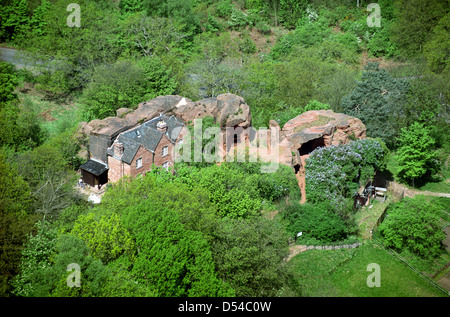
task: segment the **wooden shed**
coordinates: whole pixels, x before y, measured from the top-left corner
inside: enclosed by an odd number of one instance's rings
[[[107,164],[97,160],[91,159],[87,161],[87,162],[80,166],[81,174],[83,182],[91,186],[100,186],[108,182],[108,168]]]

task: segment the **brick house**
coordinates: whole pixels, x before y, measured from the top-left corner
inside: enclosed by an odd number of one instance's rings
[[[119,133],[111,143],[110,147],[104,147],[105,153],[97,156],[106,157],[106,162],[93,158],[80,167],[85,182],[92,186],[105,184],[105,178],[110,182],[115,182],[125,176],[135,177],[140,174],[144,174],[150,170],[152,165],[161,166],[167,169],[173,165],[175,158],[174,149],[176,144],[182,142],[184,136],[188,130],[180,119],[174,116],[169,116],[163,114],[142,124]],[[94,175],[89,175],[94,170],[103,172],[102,176]],[[92,184],[90,180],[95,180]]]

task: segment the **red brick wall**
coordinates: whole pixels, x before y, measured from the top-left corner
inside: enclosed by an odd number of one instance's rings
[[[119,160],[111,156],[108,156],[108,164],[109,168],[108,173],[108,180],[111,182],[115,182],[119,180],[123,175],[122,174],[122,165],[123,163]]]
[[[126,175],[134,177],[141,173],[144,173],[150,170],[153,163],[157,166],[161,166],[165,162],[169,162],[169,167],[172,167],[174,162],[173,155],[174,146],[167,137],[163,135],[156,149],[154,155],[152,152],[148,151],[142,146],[140,146],[135,156],[130,164],[127,164],[114,158],[115,157],[108,156],[108,163],[109,167],[108,178],[110,182],[116,182],[122,177]],[[177,139],[177,142],[182,139],[188,130],[184,127]],[[140,168],[136,168],[136,160],[142,157],[142,165]],[[168,148],[167,155],[162,156],[162,150],[166,145]]]
[[[129,164],[130,170],[128,175],[135,177],[140,173],[144,173],[150,170],[153,162],[153,153],[147,150],[142,146],[140,146],[137,152],[130,165]],[[136,161],[140,158],[142,158],[142,166],[139,168],[136,167]]]
[[[160,141],[155,150],[154,157],[154,164],[157,166],[162,166],[163,163],[168,161],[170,167],[173,166],[173,160],[172,155],[173,149],[173,145],[168,138],[164,135],[163,135]],[[162,154],[162,150],[167,145],[168,149],[167,155],[163,157]]]

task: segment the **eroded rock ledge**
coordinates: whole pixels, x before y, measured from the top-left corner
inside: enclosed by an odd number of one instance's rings
[[[118,109],[116,117],[109,117],[102,120],[95,120],[80,123],[79,133],[87,145],[89,140],[90,155],[106,161],[106,147],[110,146],[118,134],[153,118],[163,113],[167,115],[175,115],[187,123],[193,122],[193,120],[207,116],[213,116],[222,128],[229,127],[241,127],[245,130],[251,126],[251,117],[250,108],[242,97],[228,93],[216,97],[193,101],[178,95],[161,96],[146,102],[140,103],[136,110],[125,108]],[[281,129],[275,120],[270,120],[270,127],[279,130],[279,163],[290,166],[295,168],[302,164],[302,159],[319,146],[328,146],[348,143],[350,140],[366,138],[366,126],[357,118],[327,110],[312,110],[304,113],[290,120]]]

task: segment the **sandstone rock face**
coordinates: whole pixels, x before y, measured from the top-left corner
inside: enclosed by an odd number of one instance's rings
[[[117,109],[117,117],[109,117],[102,120],[93,120],[88,123],[84,122],[80,123],[79,128],[79,135],[83,135],[86,139],[84,143],[88,143],[87,138],[89,138],[90,149],[92,157],[105,161],[105,155],[102,151],[106,152],[106,147],[110,146],[114,138],[120,133],[138,125],[155,117],[162,113],[169,115],[174,115],[188,123],[206,116],[211,116],[215,117],[222,127],[237,127],[248,128],[251,124],[251,118],[250,109],[242,97],[229,93],[222,94],[214,98],[208,98],[194,102],[181,96],[176,95],[160,96],[149,101],[140,103],[135,111],[128,108]]]
[[[117,130],[130,128],[138,124],[149,120],[157,116],[162,113],[169,115],[173,114],[187,122],[207,116],[213,116],[220,122],[222,127],[249,127],[251,123],[250,109],[242,97],[228,93],[220,95],[215,98],[208,98],[194,102],[186,98],[177,95],[161,96],[146,102],[140,103],[137,109],[133,110],[126,108],[118,109],[116,117],[109,117],[102,120],[94,120],[88,123],[84,122],[80,124],[81,131],[86,135],[92,134],[113,135]]]
[[[91,157],[106,160],[106,147],[110,146],[118,134],[153,118],[162,113],[176,116],[188,123],[206,116],[214,116],[223,128],[230,127],[247,129],[251,127],[251,118],[250,109],[242,97],[227,93],[218,96],[197,101],[193,101],[178,95],[161,96],[146,102],[140,103],[136,110],[125,108],[118,109],[116,117],[109,117],[102,120],[94,120],[88,123],[82,122],[79,127],[79,135],[85,137],[84,144],[89,144]],[[364,125],[359,119],[329,110],[312,110],[304,113],[288,121],[282,129],[275,120],[270,120],[269,129],[276,129],[279,135],[278,150],[278,163],[293,167],[303,166],[305,158],[317,147],[344,144],[354,139],[361,139],[366,137],[366,129]],[[240,141],[248,145],[248,137]],[[268,140],[270,144],[270,132],[268,132]],[[229,147],[224,152],[224,156],[229,151]],[[86,149],[82,149],[82,153],[87,153]]]
[[[301,156],[307,155],[319,146],[326,146],[344,144],[356,139],[362,139],[366,137],[366,126],[357,118],[340,113],[336,113],[331,110],[313,110],[304,113],[288,121],[280,131],[280,143],[285,142],[290,146],[289,150],[283,148],[284,153],[280,150],[280,164],[290,155],[292,158],[292,166],[298,165],[302,165]]]

